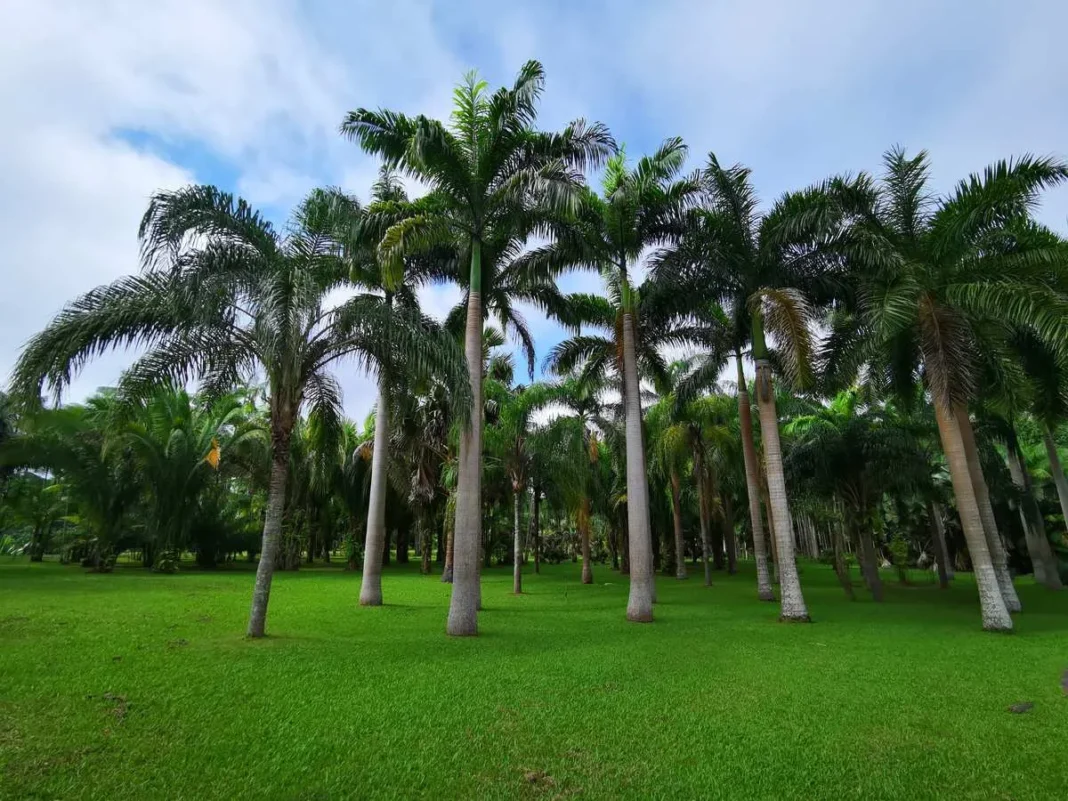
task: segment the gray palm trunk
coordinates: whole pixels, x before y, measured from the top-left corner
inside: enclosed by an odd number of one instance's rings
[[[389,416],[388,407],[388,380],[384,372],[379,377],[379,389],[372,456],[370,490],[365,555],[378,554],[383,551],[385,539],[385,507]],[[381,574],[382,570],[382,560],[378,558],[365,558],[359,602],[361,606],[377,606],[382,604]]]
[[[758,590],[758,599],[765,601],[774,601],[775,597],[771,581],[761,508],[761,494],[757,456],[754,442],[750,402],[741,362],[741,355],[736,355],[738,378],[738,404],[748,500],[756,566]]]
[[[960,430],[955,415],[936,399],[934,405],[942,445],[945,454],[964,535],[969,551],[980,599],[983,628],[990,631],[1013,631],[1013,623],[1002,594],[990,555]]]
[[[533,546],[534,566],[534,571],[536,574],[540,573],[540,500],[541,492],[539,487],[534,485],[532,495],[532,507],[530,523],[530,540]]]
[[[513,536],[514,540],[513,549],[513,594],[522,594],[522,559],[523,549],[520,524],[521,493],[522,489],[513,487]]]
[[[780,605],[780,619],[790,621],[806,621],[810,620],[802,591],[795,559],[795,546],[784,475],[770,363],[764,359],[757,359],[756,364],[757,403],[764,449],[769,498],[777,552],[781,600]]]
[[[937,502],[931,501],[928,505],[928,513],[932,529],[932,539],[941,589],[948,589],[950,581],[953,577],[953,571],[949,561],[949,556],[946,541],[941,509]]]
[[[289,463],[288,433],[279,437],[272,437],[272,463],[268,493],[268,501],[265,519],[260,557],[257,569],[247,635],[251,637],[263,637],[265,633],[267,611],[275,563],[279,549],[284,512]]]
[[[862,518],[856,528],[861,568],[864,579],[875,601],[880,602],[884,600],[883,586],[879,572],[879,564],[871,532],[867,530],[865,522]]]
[[[849,600],[855,600],[855,595],[848,566],[845,560],[845,549],[842,525],[833,525],[832,533],[834,556],[834,569],[843,590]]]
[[[1068,524],[1068,481],[1060,460],[1052,429],[1047,425],[1043,424],[1043,437],[1050,466],[1050,470],[1056,489],[1064,521]]]
[[[1030,478],[1015,441],[1010,441],[1006,448],[1006,459],[1013,482],[1019,491],[1021,498],[1019,512],[1025,536],[1025,541],[1033,567],[1035,580],[1053,590],[1058,590],[1062,588],[1057,562],[1046,534],[1043,518],[1034,497]]]
[[[636,622],[651,622],[653,618],[653,605],[655,596],[654,575],[647,478],[646,472],[635,342],[635,329],[633,315],[625,311],[623,315],[623,345],[626,454],[627,498],[630,587],[626,619]]]
[[[703,462],[700,452],[696,451],[694,456],[695,464],[694,472],[698,491],[699,519],[705,586],[711,586],[710,542],[708,526],[708,508],[704,483]]]
[[[580,521],[581,554],[582,560],[581,584],[593,584],[590,527],[591,517],[590,500],[588,496],[584,495],[581,502],[582,506],[580,514]]]
[[[482,314],[480,293],[471,290],[468,299],[465,339],[465,349],[473,408],[469,423],[461,434],[459,452],[459,469],[454,531],[453,584],[446,633],[455,636],[477,636],[477,615],[480,604],[481,493],[482,415],[481,401],[482,369]]]
[[[980,463],[973,430],[966,408],[962,405],[956,405],[955,412],[969,471],[974,486],[976,499],[994,570],[1009,613],[1021,611],[1021,605],[1008,566],[1006,551],[999,533],[990,498],[987,484]]]
[[[450,526],[450,514],[448,502],[443,517],[443,521],[445,544],[445,559],[441,579],[442,583],[452,583],[453,577],[454,543],[455,517],[455,507],[453,507],[452,522]]]
[[[672,498],[673,524],[673,529],[675,548],[675,573],[677,579],[683,580],[688,578],[687,569],[685,563],[685,552],[681,516],[680,479],[676,469],[672,468],[670,477]]]

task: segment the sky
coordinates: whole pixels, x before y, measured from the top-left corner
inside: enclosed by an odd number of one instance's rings
[[[752,168],[763,202],[836,173],[878,171],[882,153],[893,144],[931,151],[935,189],[947,192],[961,178],[995,160],[1028,152],[1068,157],[1068,50],[1063,43],[1068,7],[1062,0],[810,0],[565,2],[560,0],[500,3],[487,0],[153,0],[4,0],[0,5],[0,107],[7,109],[0,141],[0,381],[4,381],[25,342],[76,295],[138,269],[136,227],[153,191],[206,182],[240,194],[277,222],[314,186],[335,185],[365,198],[379,165],[336,133],[344,113],[361,106],[448,117],[453,84],[474,67],[494,86],[510,82],[523,62],[536,57],[548,74],[538,125],[552,130],[579,116],[604,122],[632,156],[649,151],[668,136],[683,136],[695,168],[713,151],[723,163],[741,162]],[[113,385],[131,355],[105,353],[86,366],[63,397],[78,401],[101,385]],[[362,420],[376,400],[371,379],[344,364],[338,370],[349,416]],[[1068,188],[1049,192],[1038,217],[1067,234]],[[531,310],[527,315],[542,357],[564,332]],[[442,316],[460,295],[445,285],[423,293],[426,311]],[[596,276],[565,277],[565,289],[596,289]]]

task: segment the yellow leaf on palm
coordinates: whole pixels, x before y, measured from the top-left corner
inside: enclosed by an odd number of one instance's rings
[[[217,439],[213,438],[210,451],[205,458],[205,460],[212,468],[217,469],[220,461],[221,449]]]

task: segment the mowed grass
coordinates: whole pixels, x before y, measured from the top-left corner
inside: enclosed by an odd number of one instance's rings
[[[0,563],[0,797],[21,799],[662,798],[1064,798],[1068,792],[1068,700],[1060,686],[1068,661],[1068,599],[1021,580],[1022,613],[1012,637],[981,632],[974,586],[962,575],[953,589],[889,586],[886,604],[845,601],[828,568],[810,563],[801,567],[813,625],[779,624],[775,605],[756,602],[751,569],[705,588],[696,574],[687,583],[659,577],[655,624],[637,625],[624,621],[627,581],[601,566],[595,586],[580,585],[578,565],[548,566],[540,576],[527,575],[523,597],[512,597],[509,569],[492,568],[484,577],[484,606],[478,639],[453,640],[443,634],[449,587],[410,568],[386,571],[384,608],[358,608],[359,576],[324,567],[275,577],[266,641],[243,638],[253,576],[247,571],[153,575],[129,568],[101,577],[73,567]],[[1032,711],[1013,715],[1008,706],[1032,701]]]

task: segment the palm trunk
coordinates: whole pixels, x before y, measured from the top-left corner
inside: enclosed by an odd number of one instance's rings
[[[703,458],[700,450],[695,450],[694,457],[694,471],[698,495],[699,516],[702,556],[704,571],[704,580],[705,586],[711,586],[712,582],[711,578],[710,549],[708,525],[708,511],[704,480]]]
[[[522,594],[522,542],[520,524],[521,501],[520,497],[521,489],[513,485],[513,593],[517,595]]]
[[[651,622],[653,618],[654,588],[654,571],[649,511],[648,490],[643,440],[640,395],[636,358],[634,318],[626,309],[623,316],[624,395],[625,412],[627,495],[630,587],[626,617],[629,621]]]
[[[593,584],[593,579],[591,553],[590,530],[591,517],[590,500],[588,496],[583,495],[578,519],[581,544],[582,570],[580,581],[584,584]]]
[[[865,582],[872,594],[873,600],[881,603],[884,599],[883,587],[879,571],[879,564],[871,533],[864,522],[864,516],[860,516],[861,521],[856,530],[860,560]]]
[[[844,551],[844,539],[841,526],[834,526],[832,536],[833,540],[834,562],[834,567],[836,575],[848,599],[852,601],[856,599],[848,567],[845,560]]]
[[[472,244],[471,279],[468,300],[465,339],[465,349],[472,402],[472,412],[468,424],[461,433],[455,530],[454,579],[446,632],[454,636],[473,636],[478,634],[477,614],[481,604],[479,554],[482,539],[481,521],[482,393],[482,331],[480,243],[476,239]]]
[[[1034,496],[1029,476],[1014,433],[1006,445],[1006,458],[1012,479],[1020,494],[1019,512],[1025,535],[1025,541],[1032,564],[1036,581],[1054,590],[1062,589],[1057,563],[1045,531],[1044,521]]]
[[[767,546],[764,533],[761,509],[761,496],[757,458],[753,434],[750,402],[739,352],[736,356],[738,379],[738,404],[748,500],[756,566],[758,590],[758,599],[765,601],[775,601],[775,596],[772,587],[767,555]]]
[[[671,492],[672,496],[673,528],[675,549],[675,574],[677,579],[684,580],[688,578],[687,569],[685,563],[685,552],[683,536],[680,490],[680,480],[677,469],[673,467],[670,473]]]
[[[966,407],[958,403],[954,410],[960,432],[969,471],[974,486],[976,499],[994,570],[1009,613],[1021,611],[1021,605],[1008,568],[1006,552],[997,525],[990,499],[988,487],[980,463],[973,430]]]
[[[454,548],[455,516],[455,503],[452,504],[452,512],[450,515],[449,503],[447,500],[445,511],[443,517],[443,522],[445,542],[445,558],[441,581],[444,583],[453,583]]]
[[[980,598],[983,628],[992,631],[1013,631],[1013,624],[1000,589],[989,552],[963,442],[956,417],[936,398],[934,404],[939,431],[949,470],[962,526],[969,551]]]
[[[735,575],[737,572],[737,540],[734,529],[733,520],[733,507],[728,493],[721,493],[724,517],[724,537],[726,541],[727,561],[727,571],[729,575]]]
[[[939,580],[940,589],[948,589],[951,571],[940,507],[932,500],[928,505],[928,513],[932,534],[932,540]]]
[[[379,392],[376,410],[374,438],[372,456],[366,544],[359,603],[363,606],[377,606],[382,604],[381,576],[382,572],[382,559],[377,557],[385,548],[385,508],[389,414],[388,380],[383,370],[379,376]]]
[[[1053,432],[1048,425],[1043,424],[1043,438],[1050,466],[1050,472],[1055,485],[1065,525],[1068,526],[1068,481],[1060,461]]]
[[[289,467],[289,448],[290,430],[282,430],[272,435],[272,465],[269,483],[268,498],[260,557],[257,569],[247,635],[255,638],[264,637],[269,597],[275,564],[278,555],[285,504],[286,486]]]
[[[778,568],[781,597],[781,612],[780,619],[788,621],[810,621],[801,587],[796,565],[794,542],[783,468],[777,417],[770,364],[764,357],[756,361],[757,402],[764,448],[770,505],[774,527],[774,536],[777,547]]]
[[[534,571],[537,575],[540,571],[540,488],[535,485],[532,506],[532,514],[531,518],[532,538],[534,553]]]

